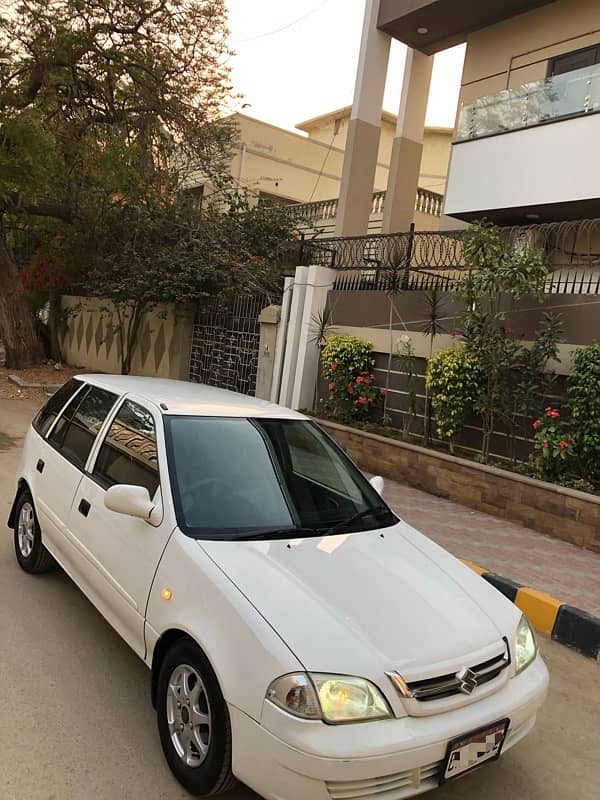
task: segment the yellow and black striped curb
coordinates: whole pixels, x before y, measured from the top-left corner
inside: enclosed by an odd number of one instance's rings
[[[600,661],[600,619],[582,610],[567,604],[541,591],[527,587],[491,572],[468,560],[462,560],[465,564],[482,577],[518,606],[527,616],[537,631],[588,656]]]

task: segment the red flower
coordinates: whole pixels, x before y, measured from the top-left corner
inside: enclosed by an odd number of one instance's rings
[[[354,387],[351,382],[347,386],[347,390],[350,395],[352,395],[354,392]]]
[[[453,338],[457,338],[459,334],[458,335],[457,331],[452,331],[451,336]]]
[[[335,372],[336,371],[338,366],[337,362],[333,362],[335,363],[332,363],[330,369]]]
[[[359,384],[360,384],[364,383],[364,379],[362,376],[358,376],[356,379],[356,383]]]
[[[364,396],[360,396],[357,402],[362,405],[368,404],[367,403],[367,398]]]
[[[545,413],[548,414],[553,410],[551,406],[547,407],[546,406]]]
[[[562,450],[566,449],[569,445],[568,441],[562,440],[559,442],[559,446],[561,450]]]
[[[332,391],[335,387],[335,383],[331,382],[333,383],[329,383],[328,386],[329,391]]]
[[[512,334],[513,330],[511,327],[506,326],[502,329],[505,335],[509,335]]]
[[[538,431],[541,426],[541,420],[537,419],[533,424],[533,428]]]
[[[550,416],[553,418],[559,418],[560,416],[560,415],[559,411],[555,410],[551,412]]]

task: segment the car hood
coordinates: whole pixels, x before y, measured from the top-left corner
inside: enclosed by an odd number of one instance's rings
[[[246,542],[199,542],[201,546],[285,642],[308,671],[379,677],[384,670],[400,670],[405,675],[424,675],[422,669],[497,647],[503,636],[513,633],[520,615],[509,602],[472,571],[405,523],[381,530],[297,540]]]

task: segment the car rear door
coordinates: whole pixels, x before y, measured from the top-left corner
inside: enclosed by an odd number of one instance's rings
[[[81,387],[58,416],[51,421],[50,425],[37,419],[41,426],[40,431],[47,427],[47,437],[40,443],[35,469],[34,500],[44,540],[53,554],[77,582],[80,582],[82,560],[76,537],[69,526],[71,508],[76,491],[82,479],[86,462],[100,428],[117,400],[118,395],[98,387],[87,384]]]
[[[163,503],[163,497],[169,497],[165,468],[160,469],[159,462],[164,451],[164,442],[160,412],[141,399],[129,396],[123,400],[94,451],[88,473],[79,484],[71,511],[73,527],[89,555],[90,565],[88,576],[91,600],[110,623],[141,658],[145,655],[144,624],[147,601],[158,564],[175,525],[170,503]],[[145,486],[156,503],[150,522],[111,511],[103,504],[107,489],[118,484]]]

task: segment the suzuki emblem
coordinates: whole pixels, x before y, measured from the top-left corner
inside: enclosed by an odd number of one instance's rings
[[[470,695],[477,688],[478,684],[477,675],[470,669],[465,667],[456,673],[456,678],[459,682],[459,690],[465,694]]]

